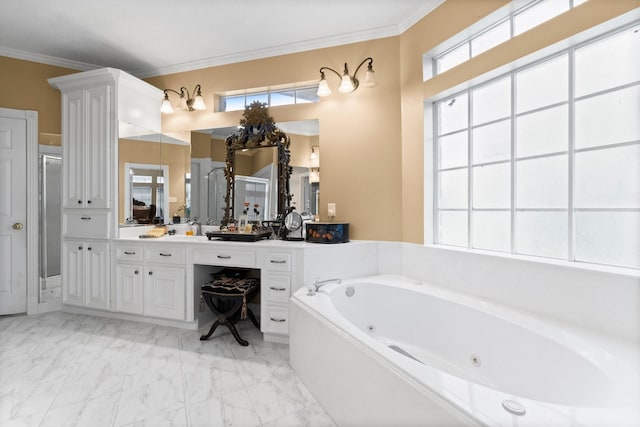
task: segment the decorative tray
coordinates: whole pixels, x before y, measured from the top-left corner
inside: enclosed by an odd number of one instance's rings
[[[271,231],[263,231],[246,233],[234,231],[217,231],[213,232],[209,232],[205,233],[208,239],[208,240],[219,239],[223,240],[232,241],[254,242],[263,239],[268,239],[271,235]]]

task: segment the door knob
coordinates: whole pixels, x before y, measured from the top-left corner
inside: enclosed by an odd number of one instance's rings
[[[21,223],[14,223],[12,227],[12,228],[16,230],[20,230],[23,229],[23,224]]]

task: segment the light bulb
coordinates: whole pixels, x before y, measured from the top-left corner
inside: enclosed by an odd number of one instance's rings
[[[369,88],[374,87],[378,84],[377,83],[375,75],[375,72],[371,68],[367,70],[363,84],[363,86]]]
[[[177,108],[179,108],[183,110],[188,110],[187,101],[185,97],[186,96],[180,96],[177,106]]]
[[[201,95],[197,95],[194,100],[193,105],[193,109],[198,110],[206,110],[206,108],[207,108]]]
[[[165,97],[165,98],[162,102],[160,109],[161,113],[170,114],[174,112],[174,110],[168,97]]]
[[[327,81],[323,76],[319,82],[319,84],[317,94],[319,97],[323,97],[331,95],[332,92]]]
[[[342,78],[341,83],[338,90],[342,93],[349,93],[354,91],[355,87],[353,82],[350,76],[346,73],[342,76]]]

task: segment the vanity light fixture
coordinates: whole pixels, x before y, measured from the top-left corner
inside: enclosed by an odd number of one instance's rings
[[[164,89],[164,98],[161,105],[160,112],[168,114],[173,113],[174,109],[169,99],[169,92],[172,92],[180,96],[176,107],[185,111],[204,110],[207,108],[201,94],[201,85],[197,84],[193,90],[193,98],[185,87],[181,87],[179,92],[172,89]]]
[[[318,159],[318,154],[315,150],[315,148],[319,148],[319,146],[317,145],[313,145],[311,148],[311,153],[309,158],[312,162],[313,161]]]
[[[314,144],[311,148],[311,152],[309,158],[309,167],[312,168],[318,168],[319,166],[319,146]]]
[[[372,66],[373,60],[370,56],[361,62],[356,69],[353,75],[349,74],[347,63],[344,64],[344,71],[342,75],[335,70],[329,67],[320,67],[320,79],[317,94],[318,96],[322,97],[330,95],[332,92],[325,77],[324,71],[327,70],[336,74],[341,80],[338,90],[342,93],[349,93],[355,91],[359,86],[359,81],[356,77],[359,70],[364,64],[368,62],[367,69],[364,81],[363,86],[368,88],[376,86],[377,82],[375,77],[375,73]]]

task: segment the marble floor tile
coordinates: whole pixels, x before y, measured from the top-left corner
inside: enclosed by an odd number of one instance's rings
[[[215,427],[219,426],[232,427],[256,427],[261,425],[260,420],[251,403],[249,396],[245,390],[241,390],[236,392],[225,394],[223,397],[210,399],[188,407],[188,413],[189,425],[192,427]]]
[[[50,409],[45,415],[39,427],[59,427],[63,426],[86,427],[112,427],[114,416],[120,392],[72,404]]]
[[[120,426],[148,419],[159,413],[184,407],[184,394],[181,381],[177,378],[171,381],[164,380],[131,388],[123,388],[117,408],[114,426]]]
[[[147,419],[128,424],[124,427],[187,427],[188,425],[186,417],[186,411],[184,407],[178,409],[157,414]]]
[[[297,411],[275,420],[261,425],[264,427],[336,427],[336,425],[323,408],[319,405],[314,405],[314,406]]]
[[[226,328],[219,328],[209,340],[200,342],[200,336],[208,331],[208,326],[199,331],[179,329],[144,323],[57,312],[36,315],[0,318],[0,425],[10,427],[70,427],[74,426],[109,427],[167,427],[230,426],[239,427],[334,426],[333,422],[306,389],[289,365],[288,346],[263,341],[261,332],[249,322],[239,322],[240,335],[251,343],[246,347],[240,346]]]

